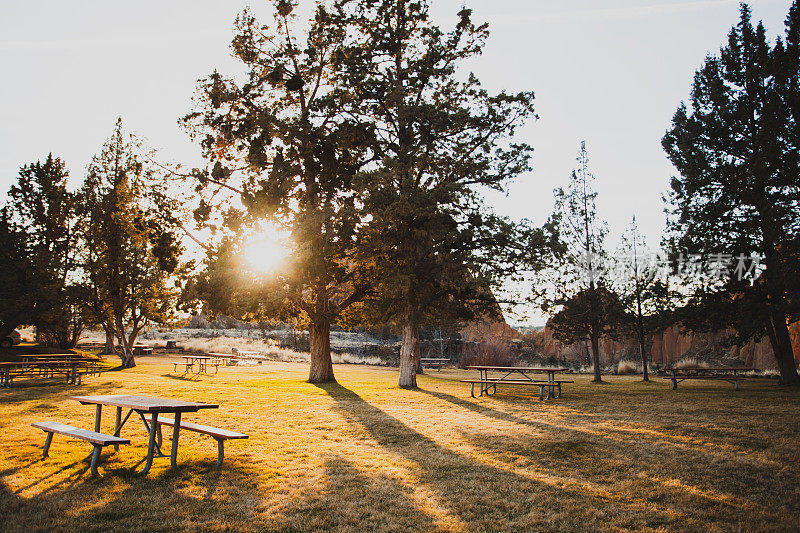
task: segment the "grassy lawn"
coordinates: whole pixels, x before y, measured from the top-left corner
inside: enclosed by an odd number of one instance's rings
[[[2,450],[0,465],[0,531],[61,530],[317,530],[565,530],[626,529],[797,530],[800,517],[800,394],[769,383],[746,382],[738,393],[727,383],[703,382],[683,383],[673,392],[665,379],[645,385],[633,377],[609,377],[606,385],[591,385],[588,376],[578,376],[559,401],[539,402],[534,388],[502,388],[496,396],[471,399],[467,385],[456,382],[469,374],[452,369],[419,377],[420,391],[398,390],[396,370],[349,365],[335,367],[339,384],[317,386],[306,383],[307,365],[284,363],[224,368],[215,376],[185,379],[174,376],[164,358],[140,358],[138,368],[86,378],[82,387],[57,384],[0,390]],[[227,442],[224,468],[215,469],[216,445],[212,438],[182,431],[177,472],[168,470],[169,460],[157,459],[149,476],[141,479],[131,471],[146,453],[146,434],[140,422],[131,418],[123,430],[132,445],[105,451],[99,468],[104,478],[90,479],[86,460],[90,445],[55,435],[49,460],[40,459],[44,433],[29,426],[34,421],[53,420],[92,429],[94,409],[68,399],[70,395],[133,393],[219,403],[221,408],[187,415],[185,419],[249,433],[250,440]],[[102,432],[113,432],[113,409],[105,408]]]

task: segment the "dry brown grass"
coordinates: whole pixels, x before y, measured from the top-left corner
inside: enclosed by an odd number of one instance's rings
[[[796,530],[800,515],[800,445],[797,440],[800,393],[767,383],[746,382],[737,393],[728,383],[684,383],[674,392],[665,380],[647,384],[635,376],[606,377],[607,385],[591,385],[588,376],[576,376],[559,401],[539,402],[530,388],[504,388],[496,396],[471,399],[466,385],[455,381],[471,374],[460,370],[444,370],[419,377],[420,391],[398,390],[395,369],[347,365],[335,367],[340,384],[317,386],[306,383],[307,368],[304,364],[275,362],[259,366],[222,368],[218,375],[187,379],[173,376],[164,358],[140,358],[138,368],[87,379],[82,386],[26,386],[0,391],[0,429],[5,439],[0,467],[0,531],[61,530],[279,530],[284,531],[505,530]],[[220,403],[220,409],[191,415],[188,419],[250,433],[250,440],[229,442],[224,468],[213,468],[216,452],[213,439],[186,432],[181,437],[178,471],[168,471],[168,461],[158,459],[148,478],[136,477],[131,470],[144,455],[146,436],[140,423],[132,419],[124,429],[133,442],[115,454],[107,450],[100,468],[103,478],[89,479],[85,459],[91,447],[56,435],[49,460],[40,459],[44,433],[29,426],[36,420],[55,420],[92,428],[93,409],[67,399],[73,394],[137,393]],[[111,432],[111,412],[105,413],[103,431]]]

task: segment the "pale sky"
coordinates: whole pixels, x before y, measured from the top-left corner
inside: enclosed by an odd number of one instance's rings
[[[490,90],[534,90],[539,120],[518,131],[518,139],[534,146],[533,173],[519,177],[507,196],[493,195],[488,199],[498,212],[516,219],[527,217],[542,223],[553,209],[552,188],[565,183],[574,164],[581,138],[587,141],[591,165],[597,180],[599,213],[611,226],[611,245],[634,213],[651,246],[659,244],[664,225],[662,197],[674,172],[659,143],[679,103],[688,98],[692,76],[708,53],[716,53],[739,16],[737,0],[434,0],[432,13],[445,29],[453,25],[461,5],[472,7],[475,21],[489,21],[491,34],[483,56],[468,65]],[[177,119],[188,111],[195,81],[215,69],[232,74],[238,69],[228,50],[234,16],[247,4],[263,15],[265,3],[257,1],[164,0],[110,1],[0,0],[0,199],[16,179],[19,166],[43,158],[51,151],[66,161],[74,186],[81,181],[88,161],[110,134],[117,116],[122,116],[127,128],[145,138],[167,160],[200,167],[199,150],[177,126]],[[754,20],[763,20],[771,37],[781,33],[791,0],[752,0]]]

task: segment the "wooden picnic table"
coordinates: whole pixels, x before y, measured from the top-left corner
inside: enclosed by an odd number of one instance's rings
[[[216,353],[210,352],[206,354],[211,358],[214,359],[222,360],[226,367],[230,365],[231,361],[235,361],[239,358],[236,354],[222,353]]]
[[[86,373],[96,373],[96,362],[91,366],[82,372],[80,366],[87,365],[87,361],[71,358],[73,359],[55,359],[11,362],[4,362],[0,363],[0,387],[5,388],[10,388],[13,384],[13,380],[14,376],[48,377],[52,376],[56,374],[61,374],[65,376],[68,384],[80,384],[82,375]]]
[[[420,358],[420,362],[423,367],[437,368],[437,371],[440,371],[442,367],[452,361],[448,358]]]
[[[202,409],[215,409],[220,407],[216,404],[210,404],[165,398],[131,395],[105,395],[101,396],[77,396],[70,398],[84,405],[96,405],[94,431],[100,433],[102,405],[116,407],[115,427],[114,436],[119,437],[122,428],[132,413],[137,412],[149,434],[148,448],[145,467],[140,474],[145,475],[150,471],[154,457],[168,457],[161,452],[160,445],[156,443],[157,430],[159,426],[158,419],[159,413],[174,413],[174,422],[170,454],[170,462],[171,468],[177,468],[177,454],[182,414],[188,412],[196,412]],[[123,409],[129,410],[126,416],[122,418]],[[146,415],[150,417],[149,424]]]
[[[539,387],[540,400],[561,397],[561,383],[572,383],[572,381],[560,380],[555,379],[555,373],[569,372],[570,368],[562,367],[518,367],[483,365],[467,366],[467,369],[478,370],[480,374],[479,380],[460,380],[471,384],[471,396],[475,398],[474,391],[475,383],[480,385],[479,397],[485,394],[496,394],[496,384],[529,385],[534,385]],[[547,373],[547,380],[536,379],[529,374],[540,374]],[[490,372],[502,373],[500,377],[489,376]],[[520,378],[511,378],[511,376],[519,373]]]
[[[698,367],[668,368],[664,371],[670,375],[662,377],[672,381],[672,389],[676,391],[678,383],[687,380],[697,379],[710,380],[722,380],[733,384],[735,390],[738,390],[738,382],[748,379],[741,374],[757,370],[752,367],[728,366],[730,367]]]
[[[197,364],[198,368],[197,373],[208,373],[207,368],[209,360],[214,359],[210,356],[198,355],[185,355],[181,357],[187,361],[187,372],[188,370],[188,365],[192,365]]]

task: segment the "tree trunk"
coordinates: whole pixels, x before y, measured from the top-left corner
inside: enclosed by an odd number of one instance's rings
[[[400,352],[399,385],[402,388],[416,388],[417,384],[416,380],[417,368],[419,357],[419,334],[418,327],[411,321],[407,321],[403,328],[402,337],[402,343]]]
[[[330,323],[325,322],[321,323],[313,323],[309,325],[310,349],[310,369],[308,382],[312,383],[327,383],[336,381],[333,372],[330,348]]]
[[[591,338],[592,353],[592,357],[594,376],[593,382],[599,383],[603,381],[602,380],[600,370],[599,335],[592,335]]]
[[[781,377],[780,381],[782,385],[800,386],[800,377],[797,371],[797,364],[795,360],[792,346],[785,315],[781,312],[777,310],[772,310],[770,314],[771,316],[771,323],[768,328],[770,341],[776,361],[778,365]]]
[[[118,338],[119,345],[123,352],[119,356],[121,360],[121,366],[124,368],[132,368],[136,366],[132,350],[132,346],[127,343],[124,332],[124,326],[121,319],[117,317],[116,321],[116,331]]]
[[[643,366],[643,372],[642,377],[645,382],[649,381],[648,359],[646,350],[643,335],[640,339],[640,346],[641,358]]]
[[[114,331],[109,327],[105,327],[104,329],[106,337],[105,341],[105,345],[103,350],[103,354],[115,354],[114,347]]]

